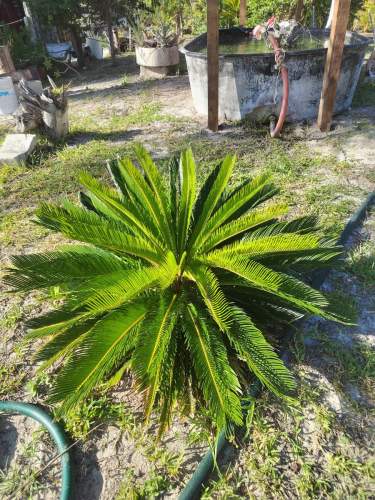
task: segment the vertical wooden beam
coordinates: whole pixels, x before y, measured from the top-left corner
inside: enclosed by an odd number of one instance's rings
[[[216,132],[218,128],[219,89],[219,4],[218,6],[219,0],[207,0],[207,66],[208,88],[208,128],[212,131]]]
[[[345,36],[349,18],[351,0],[335,0],[332,25],[327,55],[323,80],[323,84],[318,117],[318,126],[321,131],[328,131],[331,125],[335,102],[337,86],[340,75],[343,49],[344,48]]]
[[[239,23],[241,27],[245,27],[247,23],[247,0],[240,0],[239,20]]]

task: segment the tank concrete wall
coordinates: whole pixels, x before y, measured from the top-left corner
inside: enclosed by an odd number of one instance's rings
[[[221,121],[234,121],[249,117],[255,120],[267,119],[271,114],[277,114],[280,105],[282,90],[282,83],[277,71],[272,52],[263,54],[235,54],[220,56],[219,87],[219,116]],[[286,53],[285,63],[288,67],[290,86],[289,103],[287,121],[299,121],[317,118],[327,49],[321,48]],[[342,112],[350,107],[358,81],[368,41],[359,35],[347,33],[348,43],[344,49],[341,74],[337,91],[335,113]],[[185,54],[194,105],[198,114],[207,115],[207,56],[199,51],[206,46],[206,33],[187,44],[181,51]],[[238,30],[221,30],[220,39],[229,37],[233,33],[236,38],[248,35]],[[329,35],[329,31],[315,30],[315,34]]]

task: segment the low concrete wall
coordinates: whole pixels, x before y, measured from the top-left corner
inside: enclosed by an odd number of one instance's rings
[[[221,121],[233,121],[242,119],[247,116],[255,120],[267,119],[271,114],[278,114],[282,90],[282,83],[277,74],[273,52],[263,54],[233,54],[220,56],[219,91],[219,115]],[[322,48],[287,52],[285,62],[288,68],[290,84],[289,104],[287,121],[298,121],[317,118],[327,49]],[[337,91],[335,113],[341,112],[349,108],[358,82],[368,40],[354,33],[347,33],[348,42],[344,49],[342,69]],[[194,104],[198,114],[207,115],[207,56],[199,50],[206,47],[207,37],[205,33],[180,49],[185,54]],[[220,31],[220,42],[223,43],[229,37],[234,37],[240,41],[249,35],[238,29]],[[329,31],[321,30],[312,30],[313,35],[329,35]],[[275,103],[275,92],[277,97]]]

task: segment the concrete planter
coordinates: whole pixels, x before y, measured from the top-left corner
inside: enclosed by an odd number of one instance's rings
[[[170,74],[174,74],[179,63],[179,51],[177,46],[170,47],[157,48],[141,47],[136,47],[136,61],[140,68],[140,76],[143,78],[162,78]]]

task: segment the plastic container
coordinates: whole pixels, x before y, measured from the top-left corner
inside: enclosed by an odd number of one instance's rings
[[[12,78],[8,76],[6,77],[0,77],[0,115],[6,115],[14,113],[17,109],[19,104],[18,100],[13,83]]]
[[[61,60],[65,60],[69,58],[68,57],[72,50],[72,46],[70,42],[64,42],[60,43],[47,43],[46,46],[48,54],[55,59]]]
[[[92,38],[86,38],[86,45],[90,48],[91,54],[94,58],[98,60],[102,60],[103,58],[103,49],[101,45],[99,40]]]

